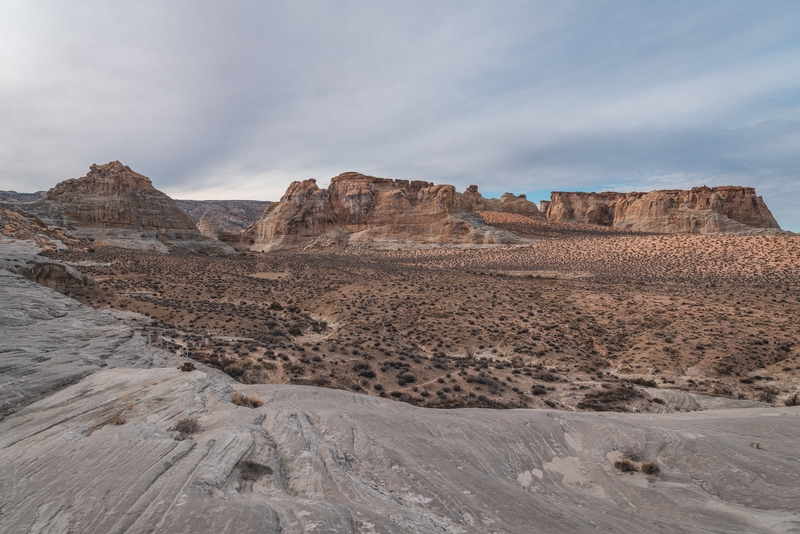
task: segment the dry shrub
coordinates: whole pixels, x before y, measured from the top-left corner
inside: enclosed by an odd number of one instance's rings
[[[168,430],[179,432],[184,439],[189,435],[197,433],[201,431],[201,426],[198,419],[194,418],[185,418],[180,420]]]
[[[635,378],[630,381],[634,384],[654,388],[658,388],[658,385],[655,380],[646,378]]]
[[[790,407],[793,406],[800,406],[800,396],[796,392],[794,395],[786,399],[784,402],[785,405]]]
[[[253,461],[243,461],[239,463],[239,467],[242,479],[250,481],[254,481],[266,475],[272,474],[274,470],[270,467]]]
[[[657,462],[643,462],[641,466],[641,470],[644,474],[651,475],[658,475],[660,472],[660,468]]]
[[[777,388],[771,387],[765,387],[758,396],[758,401],[773,404],[779,392]]]
[[[256,408],[264,405],[264,402],[260,398],[253,396],[244,395],[238,392],[235,392],[232,398],[232,402],[238,406],[242,406],[250,408]]]
[[[637,465],[626,459],[622,459],[624,460],[619,460],[614,462],[614,467],[618,469],[623,472],[634,472],[638,471]]]

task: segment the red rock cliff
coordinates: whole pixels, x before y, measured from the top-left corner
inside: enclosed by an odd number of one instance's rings
[[[148,248],[165,251],[171,246],[191,250],[228,254],[236,251],[216,240],[200,234],[189,216],[180,210],[173,199],[154,188],[149,179],[117,161],[102,165],[92,165],[87,176],[61,182],[47,192],[42,199],[25,206],[51,224],[72,228],[77,236],[128,248]]]
[[[531,211],[524,203],[530,204],[537,215],[542,217],[535,205],[522,198],[511,195],[500,200],[483,199],[474,186],[462,195],[451,185],[435,185],[429,182],[385,179],[350,172],[334,177],[327,189],[320,189],[313,179],[292,183],[280,201],[269,206],[260,220],[245,231],[242,238],[251,250],[267,250],[307,245],[315,238],[334,231],[347,233],[347,239],[374,242],[397,242],[491,244],[520,241],[514,236],[487,225],[473,212],[488,205],[496,211],[506,210]]]
[[[674,234],[681,233],[728,233],[751,232],[757,229],[781,230],[761,197],[757,196],[753,187],[726,186],[710,188],[704,186],[686,190],[664,190],[647,192],[619,193],[612,192],[594,193],[570,192],[552,192],[546,216],[550,222],[576,222],[601,225],[646,232]]]
[[[71,225],[104,228],[141,228],[196,231],[194,223],[175,203],[170,197],[154,188],[149,179],[116,161],[103,165],[92,165],[86,177],[62,181],[47,192],[42,200],[34,203],[37,208],[48,211],[51,216],[64,218]]]

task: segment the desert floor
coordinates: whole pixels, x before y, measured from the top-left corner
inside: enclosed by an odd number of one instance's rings
[[[432,407],[547,407],[571,410],[657,412],[694,409],[692,402],[674,402],[680,391],[769,403],[790,403],[800,390],[800,238],[795,236],[645,235],[577,225],[553,225],[514,215],[483,213],[489,223],[534,240],[531,245],[480,249],[435,248],[386,250],[355,249],[294,251],[226,257],[147,253],[97,245],[90,252],[54,251],[46,255],[72,264],[98,282],[71,295],[96,308],[112,307],[147,314],[157,320],[148,329],[154,344],[160,336],[179,352],[223,370],[240,382],[317,385],[392,397],[417,405]]]

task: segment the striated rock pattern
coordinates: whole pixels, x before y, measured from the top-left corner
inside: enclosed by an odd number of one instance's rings
[[[24,206],[50,224],[72,229],[78,237],[92,239],[127,248],[152,248],[166,252],[170,246],[188,250],[219,253],[234,253],[230,247],[199,233],[194,223],[175,203],[171,198],[154,188],[148,178],[115,161],[104,165],[92,165],[86,177],[63,181],[47,192],[42,199]]]
[[[201,201],[175,199],[177,206],[189,216],[203,234],[215,237],[222,235],[239,233],[260,219],[264,211],[269,205],[270,201],[230,200],[207,200]],[[200,223],[205,219],[202,228]]]
[[[550,201],[548,200],[540,200],[539,207],[540,212],[545,215],[545,219],[546,218],[546,214],[548,210],[550,205]]]
[[[42,246],[34,243],[34,239],[27,241],[6,239],[0,236],[0,270],[6,270],[15,274],[21,275],[41,285],[63,292],[89,284],[96,283],[90,276],[84,275],[71,266],[38,255],[43,249],[52,250],[49,240],[40,240]],[[0,327],[3,322],[0,318]]]
[[[685,190],[668,190],[626,193],[607,192],[597,193],[567,192],[553,192],[547,207],[547,219],[552,222],[573,222],[594,224],[644,232],[672,234],[753,233],[767,233],[781,230],[761,197],[757,196],[753,187],[726,186],[710,188],[704,186]]]
[[[452,185],[435,185],[429,182],[385,179],[350,172],[334,177],[327,189],[319,189],[314,179],[292,183],[280,202],[271,204],[265,211],[261,219],[245,231],[243,237],[244,243],[252,250],[261,251],[295,247],[321,242],[317,237],[326,236],[322,239],[341,243],[341,231],[347,232],[348,241],[374,244],[387,243],[438,243],[479,245],[513,243],[521,242],[520,238],[489,226],[474,212],[478,209],[494,211],[507,211],[541,217],[535,205],[524,198],[506,194],[501,200],[484,199],[473,185],[463,195],[458,193]],[[328,240],[327,234],[334,231],[338,232]]]
[[[41,200],[33,204],[42,210],[53,209],[52,217],[62,217],[66,223],[89,227],[126,229],[143,227],[163,230],[177,230],[190,231],[195,229],[194,222],[180,210],[171,198],[154,188],[148,178],[115,161],[104,165],[93,164],[85,177],[63,181],[47,192]]]
[[[223,233],[217,221],[210,215],[206,212],[195,225],[202,235],[215,237]]]
[[[146,367],[169,360],[169,353],[152,348],[129,326],[119,321],[108,312],[99,312],[43,286],[59,288],[82,283],[84,278],[74,268],[36,256],[40,249],[34,244],[23,241],[0,241],[0,353],[2,357],[0,368],[0,419],[37,400],[107,366]],[[42,284],[33,283],[27,279],[34,279]],[[2,532],[9,531],[0,526]]]

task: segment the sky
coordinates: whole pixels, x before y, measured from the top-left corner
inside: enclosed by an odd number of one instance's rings
[[[291,181],[315,177],[321,187],[341,172],[356,171],[376,176],[454,184],[459,190],[476,183],[485,197],[524,192],[532,201],[548,198],[550,191],[636,191],[723,185],[755,186],[783,228],[800,232],[800,1],[677,1],[415,1],[256,1],[58,2],[4,0],[0,5],[0,189],[30,192],[85,174],[91,164],[120,160],[174,198],[278,200]]]

